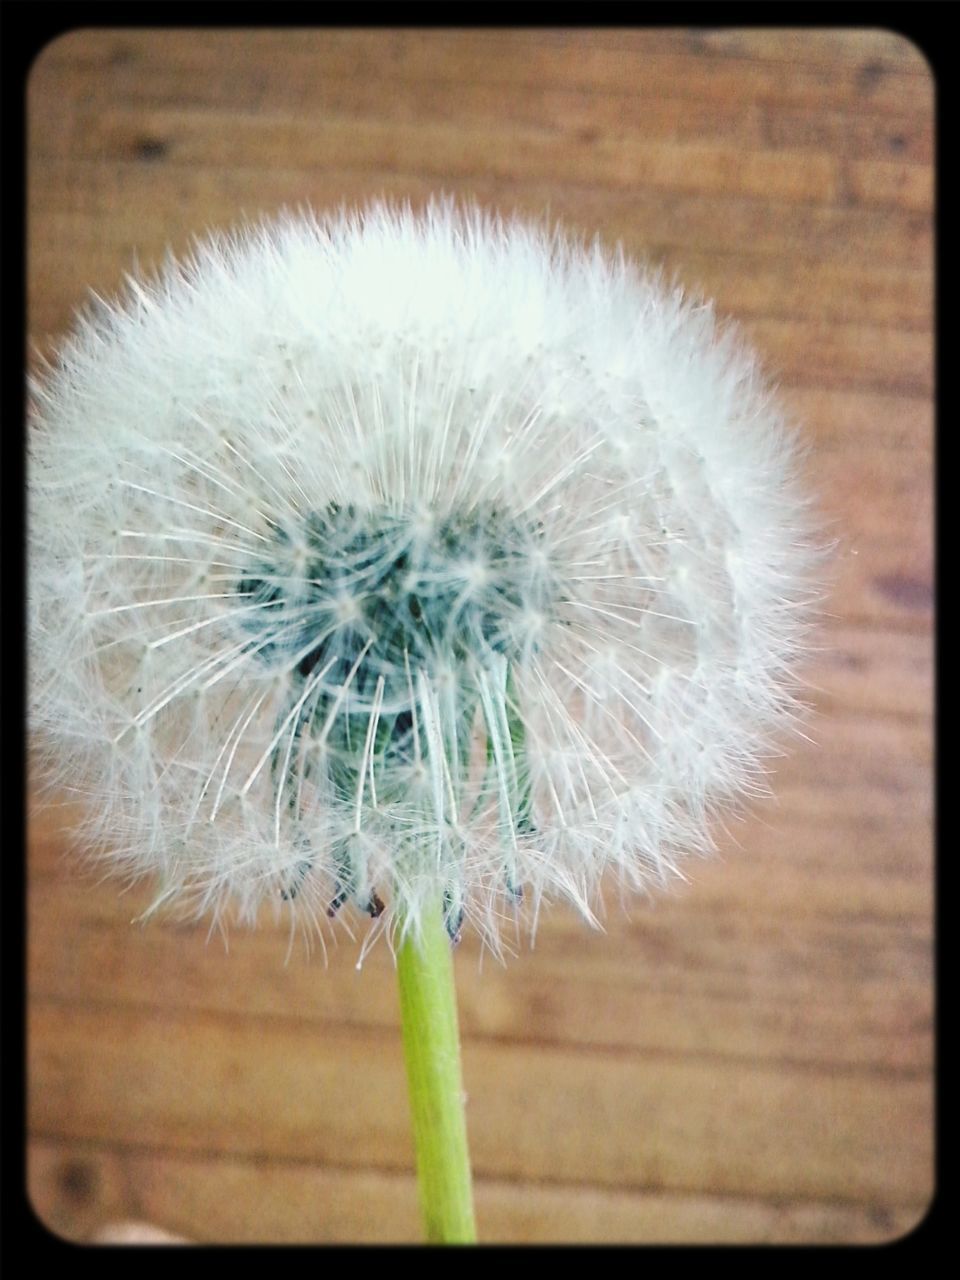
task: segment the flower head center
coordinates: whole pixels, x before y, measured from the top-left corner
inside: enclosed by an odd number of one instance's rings
[[[324,510],[307,513],[298,529],[275,528],[269,550],[236,584],[243,625],[255,638],[251,645],[262,662],[286,665],[304,680],[328,665],[327,684],[337,687],[350,675],[355,694],[370,697],[382,677],[385,699],[397,701],[407,695],[411,671],[423,670],[432,677],[443,667],[486,666],[494,654],[515,662],[530,645],[532,616],[546,620],[559,596],[557,575],[544,544],[542,527],[518,519],[490,503],[442,516],[365,511],[352,504],[330,503]]]

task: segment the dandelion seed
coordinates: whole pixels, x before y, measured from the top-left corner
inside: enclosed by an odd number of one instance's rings
[[[376,204],[358,214],[288,216],[232,236],[212,236],[154,281],[128,279],[126,297],[83,318],[35,389],[29,457],[31,718],[52,785],[69,783],[90,796],[89,840],[103,843],[122,872],[158,874],[158,898],[224,919],[231,902],[248,921],[270,902],[313,927],[351,905],[378,925],[416,929],[425,903],[441,898],[450,937],[473,925],[493,948],[524,897],[534,924],[544,900],[567,899],[589,918],[606,870],[639,887],[682,872],[683,856],[710,848],[709,815],[759,790],[774,736],[798,718],[796,659],[804,653],[819,556],[791,433],[734,334],[646,270],[539,228],[436,202],[423,214]]]

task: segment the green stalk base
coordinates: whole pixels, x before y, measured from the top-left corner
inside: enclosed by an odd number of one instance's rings
[[[451,942],[444,924],[442,905],[438,900],[434,909],[426,909],[419,940],[409,935],[397,952],[403,1043],[409,1087],[421,1209],[428,1243],[476,1243],[476,1235],[466,1126]]]

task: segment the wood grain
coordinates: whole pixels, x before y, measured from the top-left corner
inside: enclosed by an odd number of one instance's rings
[[[837,545],[811,679],[811,739],[787,743],[772,782],[775,796],[718,832],[718,857],[690,863],[688,886],[622,906],[612,888],[600,933],[555,909],[504,968],[466,939],[457,959],[480,1231],[485,1241],[876,1242],[906,1233],[932,1198],[932,761],[933,81],[921,52],[892,32],[762,30],[102,30],[73,31],[44,50],[29,81],[29,328],[37,351],[49,351],[91,289],[109,295],[135,260],[148,269],[203,229],[309,202],[324,207],[386,194],[420,203],[438,189],[503,209],[550,217],[656,262],[737,322],[760,353],[809,445],[808,470]],[[326,957],[271,919],[224,942],[197,924],[130,924],[150,899],[146,886],[121,894],[72,857],[65,804],[49,796],[33,805],[29,865],[29,1196],[41,1220],[66,1239],[87,1239],[107,1221],[140,1217],[197,1241],[410,1241],[419,1238],[391,956],[381,945],[356,972],[357,947],[344,934]]]

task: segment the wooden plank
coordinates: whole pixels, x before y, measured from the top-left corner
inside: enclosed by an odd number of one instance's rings
[[[822,814],[851,804],[853,792],[859,787],[878,811],[891,815],[905,798],[920,801],[932,781],[932,733],[929,719],[831,714],[818,717],[815,712],[812,723],[806,726],[806,732],[823,736],[823,745],[784,744],[791,747],[776,772],[774,787],[784,806],[784,790],[808,796],[804,811],[811,821]]]
[[[900,160],[859,159],[848,164],[827,152],[748,144],[740,137],[653,140],[645,128],[625,129],[623,120],[605,131],[598,124],[561,132],[554,121],[530,126],[519,121],[505,134],[500,119],[464,121],[462,110],[435,119],[389,120],[336,114],[313,118],[293,117],[279,111],[244,114],[212,108],[117,106],[108,98],[98,105],[80,105],[68,118],[70,131],[64,132],[62,115],[51,118],[49,133],[33,130],[32,155],[72,163],[138,161],[204,168],[255,167],[276,164],[304,170],[348,164],[377,170],[419,168],[423,174],[462,178],[482,173],[509,178],[521,170],[526,176],[618,187],[637,185],[678,192],[721,193],[734,189],[747,196],[807,203],[850,203],[931,212],[933,207],[932,167]]]
[[[703,253],[677,249],[665,251],[651,245],[645,256],[663,267],[668,277],[675,277],[690,293],[714,300],[718,314],[747,318],[789,319],[826,325],[839,324],[928,332],[933,329],[933,271],[892,267],[877,263],[871,267],[833,262],[812,263],[795,258],[772,259],[750,255],[747,247],[737,254]]]
[[[212,1159],[193,1155],[137,1150],[120,1153],[88,1143],[36,1141],[29,1147],[28,1180],[30,1199],[40,1219],[57,1234],[69,1240],[85,1241],[107,1221],[142,1217],[203,1243],[415,1243],[419,1240],[416,1193],[413,1176],[293,1164],[275,1160]],[[926,1206],[818,1202],[786,1204],[755,1199],[535,1185],[483,1179],[475,1186],[480,1237],[487,1243],[577,1242],[582,1243],[875,1243],[896,1238],[911,1229]]]
[[[828,722],[836,715],[854,712],[872,716],[883,714],[916,717],[927,723],[933,710],[933,643],[925,633],[890,633],[834,622],[824,636],[815,677],[817,682],[817,714],[821,724]]]
[[[797,29],[743,28],[687,28],[681,31],[665,29],[629,33],[644,47],[664,52],[686,52],[789,63],[836,62],[879,63],[886,69],[925,75],[930,75],[929,65],[922,51],[907,37],[895,31],[862,28],[857,30],[801,28]],[[618,40],[628,33],[616,32]]]
[[[790,149],[824,151],[838,156],[880,160],[896,158],[928,169],[934,159],[934,117],[932,112],[873,115],[852,110],[824,110],[819,107],[797,108],[768,105],[760,116],[760,134],[763,145],[774,148],[782,146]]]
[[[838,546],[831,568],[831,599],[842,606],[845,619],[853,622],[865,617],[893,617],[931,621],[933,614],[933,487],[931,463],[904,465],[896,450],[885,456],[879,451],[842,467],[822,455],[810,460],[823,512],[843,513]]]
[[[809,440],[817,454],[830,454],[835,465],[849,461],[853,454],[875,449],[884,454],[891,466],[895,466],[895,456],[899,454],[901,467],[914,470],[929,482],[932,476],[931,464],[934,434],[934,406],[930,396],[906,396],[818,387],[784,389],[783,402],[792,411],[802,438]]]
[[[859,204],[932,212],[934,206],[934,173],[931,167],[892,161],[861,161],[850,162],[843,181],[843,189],[848,198]]]
[[[902,542],[897,539],[894,530],[883,546],[870,551],[869,564],[861,567],[859,560],[865,545],[858,535],[857,520],[848,521],[848,533],[842,538],[831,583],[831,600],[842,604],[844,618],[853,623],[866,626],[888,626],[895,629],[929,628],[933,619],[934,597],[930,548],[933,530],[921,515],[920,522],[912,522]],[[841,511],[842,507],[835,505],[832,510]]]
[[[759,317],[744,322],[745,331],[755,347],[764,353],[765,362],[785,385],[852,388],[926,398],[933,393],[933,342],[931,334],[906,332],[899,328],[874,328],[861,323],[842,324]]]
[[[930,438],[923,426],[931,421],[929,403],[914,415],[913,406],[921,402],[890,400],[886,416],[891,442],[885,447],[871,438],[869,416],[879,397],[868,397],[858,406],[851,397],[829,397],[818,392],[805,397],[798,388],[788,388],[786,403],[796,408],[800,438],[812,446],[801,468],[824,525],[824,536],[835,543],[824,570],[825,593],[822,617],[869,628],[882,624],[901,629],[930,629],[934,608],[933,559],[933,464]],[[820,431],[828,433],[824,442],[817,438]],[[840,438],[847,423],[849,432]]]
[[[915,113],[872,115],[853,110],[798,109],[737,99],[702,103],[694,99],[664,95],[653,100],[581,88],[393,80],[389,85],[390,119],[400,125],[457,123],[464,128],[502,128],[506,113],[515,128],[542,129],[582,144],[633,133],[649,142],[688,143],[725,142],[747,151],[783,150],[862,160],[896,160],[928,171],[933,161],[933,116]],[[315,114],[314,121],[382,121],[386,88],[376,77],[316,75],[309,83],[291,84],[283,77],[272,78],[267,89],[262,74],[234,86],[240,93],[223,94],[224,85],[204,83],[204,102],[191,101],[191,88],[181,84],[151,87],[149,71],[128,96],[121,93],[113,74],[43,66],[30,85],[28,131],[31,156],[67,160],[87,147],[79,121],[103,109],[127,113],[131,120],[146,119],[159,109],[191,110],[198,121],[230,97],[234,120],[246,113],[260,114],[268,100],[273,113]],[[162,151],[141,148],[143,159],[163,159]],[[75,109],[64,111],[64,101],[72,101]]]
[[[808,152],[746,150],[737,144],[654,142],[635,132],[561,134],[555,129],[517,125],[505,133],[499,121],[490,125],[466,124],[456,117],[442,121],[412,121],[326,117],[297,119],[284,113],[239,115],[233,111],[105,107],[79,108],[70,153],[70,162],[119,162],[151,158],[190,168],[260,168],[278,162],[293,169],[347,167],[405,171],[418,166],[420,173],[447,179],[479,175],[509,178],[522,171],[528,177],[615,187],[643,186],[706,194],[736,189],[747,196],[832,204],[839,196],[839,168],[835,157]]]
[[[930,67],[921,49],[900,33],[878,29],[750,28],[668,27],[664,28],[627,27],[581,29],[543,26],[533,29],[475,28],[459,32],[344,29],[340,28],[277,30],[267,32],[272,53],[299,51],[312,36],[322,50],[370,46],[396,49],[403,38],[433,37],[436,46],[449,43],[455,49],[467,44],[496,49],[509,43],[521,48],[563,49],[584,44],[609,51],[667,55],[686,54],[709,59],[728,58],[796,64],[882,63],[885,71],[929,77]],[[50,44],[46,57],[55,65],[84,65],[105,52],[113,65],[122,65],[136,47],[129,42],[130,31],[103,29],[72,33]],[[155,44],[159,35],[172,47],[180,47],[192,32],[175,29],[145,31],[145,45]],[[241,32],[228,32],[234,57],[246,43]],[[224,45],[212,38],[207,47],[215,51]]]
[[[634,908],[629,917],[610,912],[604,936],[586,933],[570,919],[546,919],[532,954],[525,947],[507,966],[480,966],[479,943],[470,937],[456,957],[463,1034],[467,1039],[677,1054],[707,1061],[717,1058],[872,1069],[879,1061],[892,1071],[929,1072],[931,1061],[931,955],[925,918],[795,917],[785,933],[782,914],[754,912],[751,929],[733,933],[713,904],[693,890]],[[129,903],[118,898],[115,885],[79,888],[67,872],[36,887],[31,905],[30,998],[82,1005],[105,1002],[138,1010],[215,1012],[261,1018],[265,1036],[275,1022],[293,1019],[328,1026],[397,1028],[396,980],[387,946],[374,949],[357,976],[349,944],[343,943],[326,968],[296,945],[287,961],[284,932],[267,921],[261,930],[233,934],[230,949],[208,942],[206,925],[131,928]]]
[[[769,1066],[715,1059],[706,1064],[682,1055],[601,1054],[523,1045],[467,1043],[463,1050],[473,1162],[479,1175],[551,1182],[572,1180],[608,1187],[643,1187],[752,1196],[827,1197],[898,1202],[927,1197],[931,1189],[931,1082],[908,1073]],[[259,1020],[34,1001],[31,1006],[29,1125],[34,1135],[250,1157],[264,1155],[360,1168],[407,1170],[412,1162],[399,1043],[395,1034],[329,1028],[322,1037],[298,1022],[273,1027],[265,1038]]]
[[[315,113],[314,121],[383,121],[386,96],[391,120],[402,125],[433,125],[458,121],[463,128],[480,127],[503,129],[506,113],[514,126],[577,136],[583,142],[608,133],[639,132],[650,141],[703,142],[709,140],[734,140],[746,147],[764,147],[764,118],[759,108],[748,103],[699,103],[668,97],[644,104],[620,93],[535,85],[488,85],[465,82],[390,81],[388,88],[375,77],[321,75],[293,86],[281,75],[270,80],[268,97],[272,113],[282,115]],[[77,112],[91,113],[104,107],[134,118],[163,110],[191,111],[198,122],[229,99],[237,117],[257,114],[263,109],[266,97],[263,76],[236,84],[236,94],[211,93],[205,81],[203,102],[193,101],[190,87],[165,92],[163,84],[152,85],[149,67],[131,94],[122,94],[114,77],[72,67],[41,67],[29,88],[28,135],[31,154],[46,159],[69,159],[83,142]],[[884,139],[876,145],[880,156],[891,154],[886,139],[892,127],[908,129],[919,138],[899,152],[904,159],[932,160],[932,147],[922,151],[922,137],[914,119],[881,119],[866,136]],[[829,137],[829,145],[811,148],[801,129],[797,131],[802,149],[837,152],[839,138]],[[64,112],[64,100],[74,102],[76,110]]]
[[[588,179],[562,181],[514,175],[491,176],[485,165],[471,177],[438,170],[432,177],[402,168],[366,168],[346,158],[343,165],[322,166],[308,172],[278,165],[266,175],[262,169],[228,168],[220,170],[172,168],[147,162],[99,165],[88,175],[86,166],[52,163],[36,171],[28,185],[29,217],[35,255],[47,256],[68,232],[83,253],[110,227],[113,241],[159,255],[169,241],[178,250],[203,229],[307,203],[323,208],[356,203],[386,194],[420,205],[439,190],[509,212],[564,222],[590,238],[600,229],[608,243],[622,241],[629,254],[645,256],[653,246],[703,253],[741,253],[747,244],[756,257],[795,259],[800,251],[810,263],[842,262],[930,271],[932,260],[930,215],[912,211],[757,200],[735,192],[704,194],[655,190],[638,183],[628,191],[597,187]],[[176,204],[169,199],[171,188],[179,194]]]
[[[46,47],[34,71],[35,79],[53,69],[109,69],[120,97],[191,86],[190,103],[218,98],[254,95],[281,75],[289,86],[308,87],[320,73],[335,76],[373,76],[386,81],[445,82],[616,90],[630,97],[681,96],[703,100],[770,102],[825,109],[853,106],[874,114],[932,111],[933,78],[920,57],[907,71],[860,49],[851,60],[781,62],[749,56],[710,56],[699,48],[693,53],[660,52],[640,38],[631,44],[598,42],[589,31],[565,31],[560,38],[544,38],[537,31],[311,30],[259,30],[256,40],[244,31],[76,31]]]

